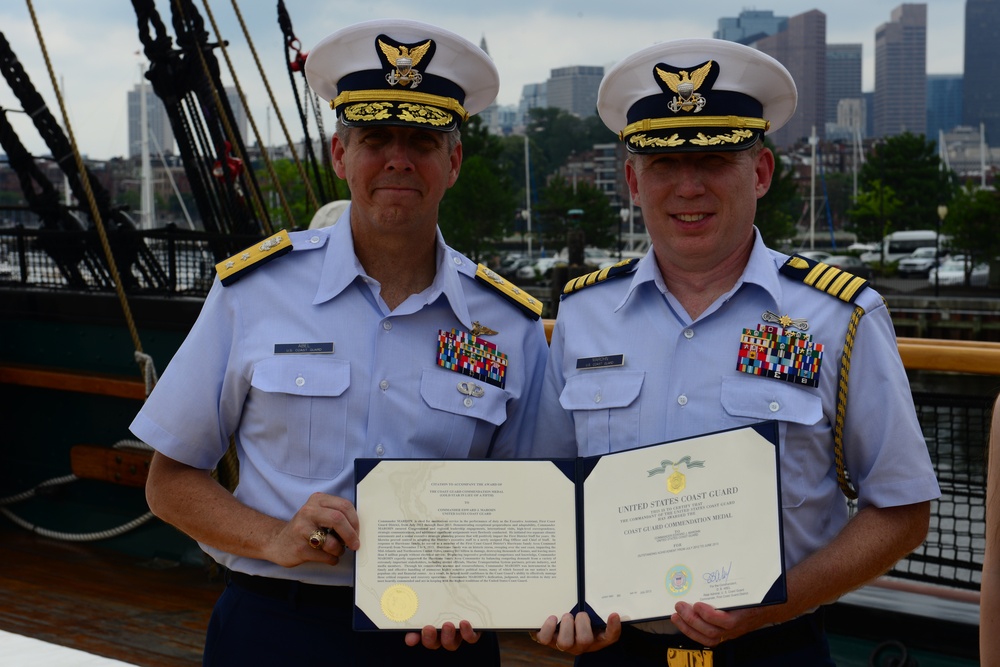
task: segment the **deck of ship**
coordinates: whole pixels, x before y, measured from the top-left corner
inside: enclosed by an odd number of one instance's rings
[[[0,630],[141,667],[191,667],[200,665],[205,627],[221,585],[206,569],[169,562],[146,561],[92,544],[68,543],[35,536],[0,519]],[[846,667],[868,667],[873,656],[880,653],[897,657],[903,649],[923,667],[960,667],[976,665],[974,646],[968,646],[964,656],[948,655],[946,644],[974,644],[976,636],[975,608],[965,604],[964,615],[939,607],[940,600],[926,598],[909,601],[910,609],[894,609],[888,597],[872,602],[859,592],[852,604],[834,606],[828,615],[832,648],[837,664]],[[503,667],[565,667],[573,663],[569,657],[533,644],[524,632],[500,634]],[[940,637],[936,652],[907,644],[915,617],[904,613],[922,606],[927,614],[938,614],[938,619],[927,621],[928,633]],[[873,633],[867,637],[843,632],[858,625],[859,616],[864,616]],[[44,663],[33,660],[12,667],[65,666],[65,661]],[[948,618],[959,619],[942,630],[941,623]],[[891,596],[898,603],[900,594]]]
[[[142,667],[191,667],[200,665],[204,634],[213,605],[222,584],[206,570],[168,562],[144,561],[91,544],[67,543],[33,535],[0,520],[0,630]],[[504,667],[559,667],[573,664],[569,657],[533,644],[525,633],[505,633],[501,635],[502,659]],[[32,661],[31,667],[44,667]]]

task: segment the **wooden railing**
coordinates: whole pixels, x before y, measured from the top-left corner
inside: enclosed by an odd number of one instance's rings
[[[916,338],[898,338],[898,348],[905,367],[910,370],[923,370],[988,375],[1000,375],[1000,343]],[[73,370],[63,370],[30,366],[0,364],[0,384],[5,384],[84,393],[137,400],[145,400],[145,386],[142,378],[99,374]],[[554,320],[546,319],[544,323],[547,340],[551,336]]]
[[[902,337],[897,339],[898,348],[905,368],[912,370],[926,370],[991,375],[1000,375],[1000,343]],[[544,319],[546,338],[550,340],[555,319]]]

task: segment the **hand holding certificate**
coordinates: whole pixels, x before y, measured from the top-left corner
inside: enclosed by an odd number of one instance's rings
[[[703,601],[722,609],[781,602],[785,600],[775,424],[766,424],[596,457],[573,460],[459,461],[423,460],[358,460],[356,502],[360,520],[361,547],[356,557],[356,629],[415,629],[468,619],[476,629],[535,629],[550,615],[585,609],[603,620],[617,611],[625,622],[669,617],[677,600]]]

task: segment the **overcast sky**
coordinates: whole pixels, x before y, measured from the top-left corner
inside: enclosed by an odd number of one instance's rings
[[[811,6],[798,0],[777,0],[752,6],[744,0],[712,0],[708,2],[581,0],[577,1],[525,0],[486,3],[431,0],[284,0],[297,36],[306,51],[324,36],[351,23],[374,18],[399,17],[435,23],[478,43],[483,37],[501,75],[500,104],[517,104],[523,84],[547,80],[551,69],[571,65],[609,66],[640,48],[665,40],[689,37],[711,37],[720,17],[735,17],[745,9],[772,10],[776,16],[792,16],[814,8],[827,14],[827,43],[861,43],[863,47],[863,90],[874,88],[874,32],[878,25],[888,21],[897,1],[873,0],[823,0]],[[129,0],[32,0],[55,74],[64,90],[74,135],[83,152],[94,158],[106,158],[127,153],[126,92],[138,82],[142,60],[134,10]],[[268,141],[268,96],[254,64],[234,7],[234,1],[247,26],[253,45],[265,66],[267,79],[294,139],[301,137],[285,64],[285,51],[277,21],[276,0],[209,0],[209,7],[225,40],[263,138]],[[963,71],[964,0],[934,0],[928,3],[927,68],[928,74],[957,74]],[[1,0],[0,27],[29,77],[61,122],[61,116],[25,0]],[[36,154],[49,152],[33,127],[20,113],[9,115],[23,143]],[[0,82],[0,107],[15,109],[21,107],[5,82]],[[155,0],[171,35],[169,0]],[[280,143],[281,130],[273,113],[269,132],[274,143]],[[196,0],[212,33],[202,0]],[[332,128],[332,111],[326,122]],[[223,81],[233,81],[227,71]]]

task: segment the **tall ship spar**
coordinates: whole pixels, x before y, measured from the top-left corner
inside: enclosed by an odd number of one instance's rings
[[[272,218],[220,78],[219,52],[231,66],[222,41],[213,43],[201,13],[191,0],[171,0],[172,39],[152,0],[132,0],[148,68],[144,78],[164,103],[203,229],[141,229],[125,208],[117,205],[79,156],[75,146],[0,32],[0,64],[4,78],[44,139],[78,204],[69,206],[20,140],[0,107],[0,144],[40,227],[0,228],[0,403],[7,418],[0,449],[0,536],[31,535],[42,557],[50,541],[84,545],[96,553],[112,552],[145,562],[176,563],[182,568],[206,569],[205,558],[193,541],[149,515],[142,490],[150,453],[128,433],[128,423],[195,320],[214,275],[214,264],[278,230]],[[1000,383],[1000,343],[900,338],[900,349],[911,376],[911,389],[945,496],[935,504],[929,540],[876,585],[849,596],[830,609],[831,632],[846,664],[882,664],[977,665],[978,597],[984,544],[985,456],[991,399]],[[278,19],[304,136],[301,158],[289,143],[312,212],[340,195],[325,152],[312,147],[328,145],[321,122],[310,129],[309,117],[321,117],[300,73],[304,59],[283,2],[278,0]],[[232,488],[239,482],[235,459],[227,457],[216,472],[220,483]],[[277,180],[265,150],[253,164],[271,183]],[[285,222],[294,220],[284,194],[276,189]],[[217,35],[214,18],[205,2],[206,13]]]

